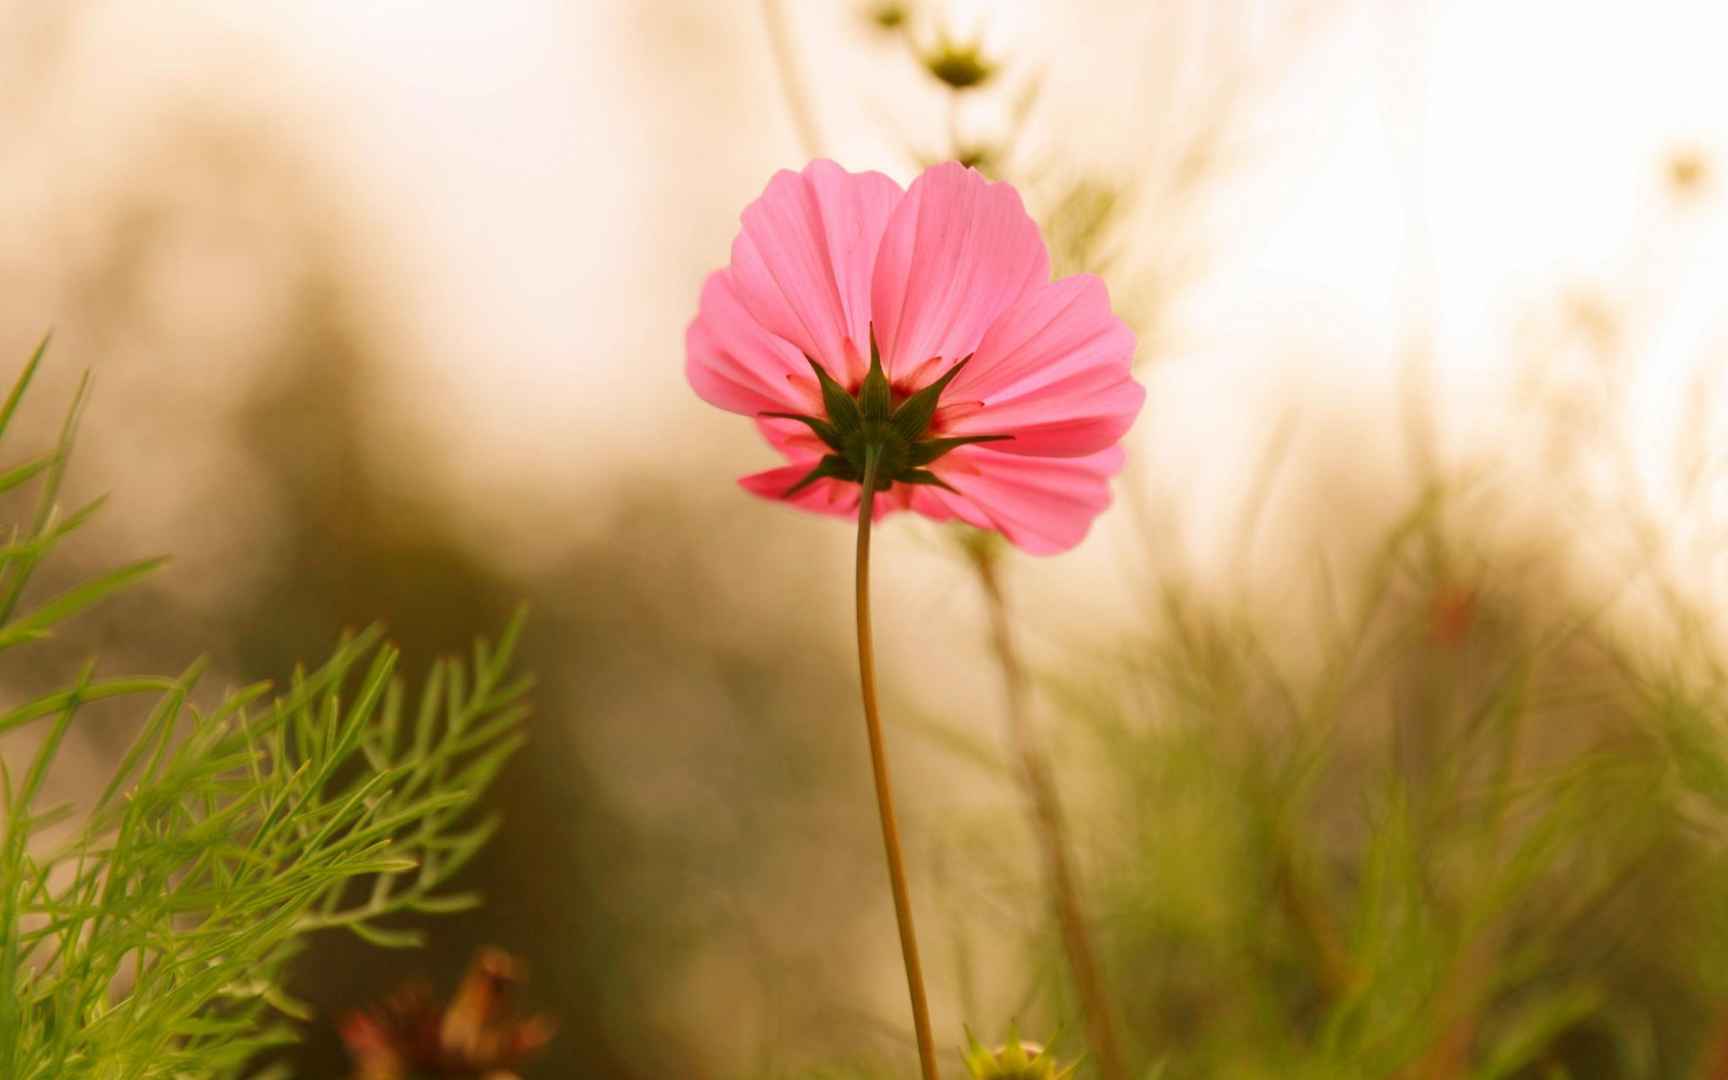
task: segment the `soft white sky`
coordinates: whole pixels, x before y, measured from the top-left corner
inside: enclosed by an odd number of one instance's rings
[[[1290,4],[953,3],[953,25],[977,28],[1019,71],[1044,70],[1046,106],[1071,160],[1120,165],[1157,161],[1168,132],[1200,115],[1207,90],[1236,70],[1254,101],[1237,171],[1205,213],[1209,273],[1178,311],[1177,331],[1150,377],[1155,397],[1135,438],[1154,477],[1199,492],[1189,525],[1201,550],[1227,524],[1268,429],[1292,405],[1321,426],[1357,400],[1381,418],[1356,427],[1363,457],[1385,456],[1397,417],[1385,406],[1414,333],[1432,335],[1440,411],[1460,445],[1494,437],[1506,424],[1504,394],[1516,327],[1566,289],[1596,288],[1633,303],[1645,373],[1631,400],[1640,438],[1658,458],[1684,373],[1721,342],[1728,232],[1722,197],[1678,215],[1663,189],[1662,157],[1682,145],[1728,163],[1727,6],[1705,0],[1632,3],[1480,0],[1320,4],[1301,40],[1289,41]],[[401,345],[399,426],[434,456],[404,455],[401,467],[433,471],[455,496],[482,506],[556,490],[579,518],[610,469],[677,456],[717,484],[768,460],[733,419],[700,407],[682,386],[681,339],[703,272],[724,260],[738,212],[775,168],[800,163],[755,3],[522,1],[488,4],[320,1],[270,6],[184,0],[174,6],[94,2],[80,21],[72,75],[46,122],[58,154],[0,184],[16,213],[124,167],[163,98],[199,101],[241,116],[260,108],[352,192],[358,280],[397,321],[378,330]],[[909,173],[899,146],[939,134],[906,57],[864,33],[851,0],[787,5],[830,150],[849,165]]]

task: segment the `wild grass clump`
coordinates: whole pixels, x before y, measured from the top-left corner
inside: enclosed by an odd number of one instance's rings
[[[201,662],[174,677],[103,677],[92,659],[69,684],[0,710],[8,760],[28,763],[0,771],[0,1076],[19,1080],[256,1076],[264,1052],[294,1040],[305,1011],[283,991],[286,968],[315,931],[341,928],[383,947],[414,945],[419,934],[397,925],[406,914],[460,911],[479,899],[450,885],[498,824],[474,813],[477,802],[520,741],[528,682],[510,671],[519,618],[495,648],[477,643],[470,663],[440,662],[413,701],[394,673],[398,655],[375,628],[345,638],[322,666],[297,672],[284,688],[256,684],[201,703]],[[93,516],[100,502],[66,513],[58,502],[84,395],[81,389],[54,448],[0,472],[0,494],[12,499],[34,490],[33,506],[0,547],[0,676],[35,681],[43,674],[36,647],[76,616],[155,568],[157,561],[128,565],[42,599],[31,594],[32,575],[62,541]],[[97,706],[144,711],[144,721],[110,777],[77,803],[41,804],[73,721]],[[43,355],[39,348],[0,408],[0,448]]]
[[[1087,869],[1090,920],[1134,1075],[1170,1078],[1718,1077],[1728,1044],[1722,959],[1728,940],[1728,679],[1682,607],[1671,610],[1671,639],[1687,642],[1685,662],[1636,647],[1653,629],[1641,620],[1635,631],[1575,572],[1565,537],[1545,536],[1539,562],[1501,560],[1482,541],[1495,530],[1429,490],[1348,573],[1317,568],[1306,586],[1280,577],[1276,595],[1218,595],[1172,577],[1149,597],[1141,631],[1055,650],[1036,680],[1070,806],[1076,859]],[[974,883],[968,912],[1016,911],[1018,918],[997,928],[969,919],[971,938],[1022,943],[1011,986],[991,989],[996,1011],[967,1017],[976,1026],[1065,1033],[1059,1049],[1079,1054],[1087,1004],[1065,966],[1057,916],[1024,918],[1035,881],[1000,864]],[[1078,1075],[1099,1075],[1089,1057]]]

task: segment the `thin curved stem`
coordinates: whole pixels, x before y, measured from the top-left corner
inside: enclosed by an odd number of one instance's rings
[[[878,447],[867,450],[859,511],[856,569],[856,600],[858,652],[862,696],[881,826],[914,1022],[924,1080],[940,1080],[897,823],[894,810],[882,727],[878,710],[869,600],[869,559],[872,517],[880,454]]]
[[[1027,680],[1013,633],[1007,602],[992,552],[973,551],[973,561],[988,603],[993,647],[1003,674],[1010,730],[1022,768],[1022,779],[1043,852],[1049,891],[1058,918],[1067,957],[1085,1012],[1088,1039],[1103,1080],[1128,1080],[1129,1075],[1114,1024],[1104,981],[1080,902],[1079,888],[1069,851],[1065,819],[1052,774],[1032,726],[1027,699]]]
[[[764,0],[764,15],[776,66],[798,140],[805,155],[815,158],[821,155],[821,139],[816,120],[797,67],[790,34],[780,0]]]

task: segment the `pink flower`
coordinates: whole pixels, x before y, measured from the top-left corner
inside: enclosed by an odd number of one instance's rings
[[[703,400],[751,417],[788,464],[740,479],[746,490],[815,511],[856,516],[866,443],[881,446],[876,516],[903,509],[998,531],[1030,553],[1054,553],[1076,545],[1109,502],[1108,481],[1124,464],[1119,442],[1143,404],[1144,390],[1129,374],[1135,337],[1112,312],[1104,283],[1087,274],[1051,281],[1048,251],[1014,189],[953,162],[930,168],[905,191],[879,172],[853,173],[820,159],[798,174],[782,170],[744,214],[728,267],[709,275],[686,339],[688,380]]]

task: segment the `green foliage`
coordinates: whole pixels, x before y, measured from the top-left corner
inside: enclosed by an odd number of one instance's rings
[[[498,822],[473,815],[475,804],[520,742],[527,680],[509,674],[518,618],[495,649],[477,643],[471,663],[440,662],[412,706],[394,673],[397,656],[374,629],[348,637],[321,668],[298,672],[280,693],[261,683],[230,694],[209,709],[195,703],[202,664],[174,678],[97,678],[92,662],[67,686],[0,712],[0,734],[27,728],[35,747],[20,776],[0,766],[0,1076],[15,1080],[239,1076],[267,1049],[296,1039],[291,1021],[305,1012],[281,990],[285,967],[314,931],[340,927],[382,947],[417,945],[418,934],[391,924],[406,914],[456,911],[477,903],[477,896],[449,890],[451,879],[479,850]],[[30,664],[31,644],[157,566],[156,560],[125,566],[29,606],[23,603],[32,574],[57,543],[90,518],[97,503],[63,516],[57,503],[83,396],[82,388],[51,453],[0,472],[0,491],[37,485],[34,509],[0,549],[0,661]],[[156,703],[105,787],[88,808],[37,805],[57,753],[80,711],[101,701],[148,696]],[[1,440],[43,358],[39,347],[0,410]]]
[[[1431,493],[1390,526],[1375,552],[1346,575],[1316,574],[1322,596],[1301,604],[1283,582],[1282,605],[1204,597],[1172,581],[1159,589],[1144,633],[1076,649],[1045,680],[1065,776],[1077,776],[1074,837],[1089,873],[1092,916],[1137,1068],[1176,1077],[1416,1078],[1665,1077],[1693,1075],[1721,1047],[1728,919],[1728,681],[1705,641],[1685,638],[1658,665],[1641,659],[1624,634],[1568,596],[1591,594],[1529,563],[1506,575],[1458,535],[1480,535],[1479,520],[1448,520],[1448,500]],[[1009,1013],[968,1016],[985,1025],[1016,1017],[1027,1031],[1078,1030],[1082,1024],[1051,920],[1018,932],[1027,955]],[[1003,893],[970,909],[1022,911],[1038,882],[1010,871],[984,888]],[[933,741],[967,768],[1008,771],[953,737]]]

